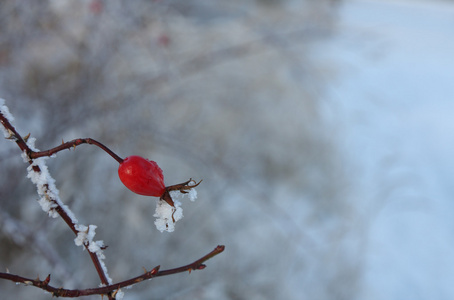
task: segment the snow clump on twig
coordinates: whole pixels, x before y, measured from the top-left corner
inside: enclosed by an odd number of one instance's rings
[[[179,220],[183,218],[183,210],[181,207],[181,202],[176,199],[182,195],[186,195],[178,191],[171,191],[170,195],[174,203],[174,208],[165,201],[161,199],[158,200],[154,216],[157,218],[154,223],[157,229],[162,232],[164,231],[171,232],[175,231],[175,223]],[[197,197],[197,192],[193,187],[187,194],[190,200],[194,202]]]
[[[113,280],[109,277],[107,268],[104,262],[105,256],[102,249],[105,247],[103,240],[94,241],[95,231],[97,227],[96,225],[89,225],[88,227],[84,225],[75,225],[75,229],[77,230],[77,237],[73,240],[77,246],[86,246],[89,252],[96,254],[109,284],[112,284]]]
[[[1,98],[0,99],[0,112],[11,124],[14,120],[14,118],[12,115],[9,111],[8,107],[4,104],[5,102],[5,100]],[[10,138],[12,134],[12,132],[11,132],[2,126],[0,126],[1,129],[5,137],[6,138]]]

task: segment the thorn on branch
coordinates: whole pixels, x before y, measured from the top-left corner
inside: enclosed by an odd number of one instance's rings
[[[46,285],[47,287],[50,281],[50,275],[51,277],[50,273],[46,278],[42,283],[42,284],[45,288]]]
[[[119,288],[112,293],[112,297],[114,297],[115,298],[117,294],[120,290]]]
[[[152,275],[157,274],[159,272],[160,266],[159,264],[158,266],[154,267],[151,271]]]
[[[33,285],[33,282],[28,280],[23,282],[26,286]]]
[[[18,140],[17,135],[10,129],[8,128],[6,129],[9,135],[9,136],[5,138],[7,139],[16,141]]]

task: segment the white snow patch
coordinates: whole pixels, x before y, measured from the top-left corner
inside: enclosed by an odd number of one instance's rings
[[[67,206],[62,203],[59,197],[59,192],[55,185],[55,180],[51,176],[45,163],[45,161],[49,158],[45,157],[35,159],[32,163],[27,169],[28,173],[27,177],[37,186],[37,191],[40,198],[38,201],[41,207],[50,217],[55,218],[59,216],[58,212],[55,210],[59,205],[70,218],[73,224],[79,223],[75,216],[72,212]],[[32,145],[35,143],[32,141]]]
[[[193,188],[186,194],[184,194],[178,191],[171,191],[170,194],[171,197],[174,202],[175,207],[170,206],[168,203],[162,200],[158,200],[155,212],[154,217],[156,217],[155,225],[158,230],[162,232],[164,231],[171,232],[175,231],[175,223],[179,220],[183,218],[183,210],[181,207],[181,202],[176,199],[183,198],[187,194],[190,201],[194,201],[197,197],[197,191]]]
[[[196,188],[195,190],[194,188],[190,190],[188,194],[189,200],[191,201],[195,201],[197,198],[197,193]]]
[[[124,297],[124,292],[120,289],[116,291],[115,298],[117,300],[122,300]]]
[[[0,112],[11,124],[14,120],[14,118],[9,111],[8,107],[5,104],[4,106],[5,100],[1,98],[0,99]],[[2,131],[5,137],[6,138],[12,137],[11,136],[11,132],[2,126],[1,127]]]
[[[105,256],[102,249],[104,247],[104,243],[102,240],[94,241],[95,231],[97,227],[96,225],[90,225],[86,226],[77,224],[75,227],[78,232],[76,237],[74,241],[77,246],[87,246],[88,251],[96,254],[109,284],[113,283],[112,279],[109,277],[107,268],[104,262]]]
[[[154,222],[157,229],[162,232],[164,231],[171,232],[175,231],[175,223],[183,217],[183,211],[181,207],[181,202],[174,199],[174,203],[175,207],[170,206],[168,203],[162,200],[158,200],[154,216],[158,219]]]
[[[39,198],[38,202],[43,210],[51,217],[55,218],[59,216],[57,209],[59,207],[63,210],[70,219],[78,233],[74,241],[77,246],[81,246],[86,245],[89,252],[96,254],[102,268],[109,284],[112,284],[112,280],[108,275],[107,267],[104,262],[105,256],[103,253],[104,242],[102,240],[98,241],[94,241],[95,231],[98,226],[92,225],[87,226],[78,224],[78,221],[73,213],[59,198],[59,192],[45,162],[49,157],[34,158],[31,164],[27,168],[27,176],[37,187]],[[4,100],[0,98],[0,113],[10,122],[14,120],[8,109],[4,104]],[[35,138],[28,138],[27,145],[32,151],[39,152],[35,145]],[[25,163],[31,160],[25,152],[21,154]],[[12,134],[2,126],[5,137],[9,138]],[[121,298],[116,299],[121,299],[124,293],[120,293]]]
[[[5,100],[1,98],[0,99],[0,111],[8,121],[12,122],[13,120],[14,122],[14,117],[12,115],[9,111],[8,107],[5,104]]]

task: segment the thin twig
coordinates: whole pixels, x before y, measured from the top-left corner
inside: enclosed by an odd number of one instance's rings
[[[221,253],[225,250],[225,246],[223,245],[218,245],[215,249],[203,257],[188,265],[172,269],[164,270],[158,272],[155,276],[156,277],[165,276],[182,272],[194,270],[201,270],[205,268],[207,266],[203,264],[203,263],[208,260]]]
[[[114,295],[115,291],[121,288],[131,286],[146,280],[156,277],[165,276],[178,273],[195,270],[200,270],[205,268],[204,262],[223,252],[226,247],[222,245],[220,245],[206,255],[190,264],[177,268],[159,271],[160,266],[155,267],[150,271],[148,271],[143,274],[133,278],[117,283],[97,288],[93,288],[81,290],[77,289],[73,290],[61,288],[57,288],[49,285],[50,281],[50,275],[47,276],[45,280],[27,278],[9,273],[0,273],[0,278],[9,280],[15,282],[37,287],[51,293],[53,296],[60,297],[75,297],[93,295],[101,295],[110,294]]]
[[[121,163],[123,162],[123,159],[103,144],[93,139],[89,138],[79,138],[66,142],[65,142],[58,146],[48,150],[36,152],[30,152],[29,157],[33,159],[41,157],[45,157],[50,156],[62,150],[74,148],[82,144],[89,144],[94,145],[100,148],[106,152],[118,162]]]

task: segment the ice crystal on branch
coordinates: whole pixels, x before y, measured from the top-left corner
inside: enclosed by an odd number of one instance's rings
[[[195,201],[197,197],[197,193],[196,189],[191,189],[188,193],[188,197],[190,201]]]
[[[174,204],[174,208],[165,201],[161,200],[163,199],[158,200],[154,216],[158,219],[154,222],[157,229],[162,232],[164,231],[171,232],[175,231],[175,223],[183,217],[183,210],[181,207],[181,202],[176,199],[182,196],[187,195],[191,201],[195,201],[197,197],[197,192],[193,187],[188,193],[184,194],[179,191],[171,191],[170,196],[173,200]]]
[[[43,157],[34,160],[31,165],[27,169],[28,173],[27,176],[37,187],[37,191],[40,198],[38,201],[41,207],[50,217],[55,218],[59,216],[58,212],[55,209],[59,206],[64,210],[71,220],[73,224],[79,223],[75,216],[72,212],[67,206],[63,204],[59,197],[59,192],[55,185],[55,180],[51,176],[48,170],[48,168],[45,162],[47,158]],[[33,142],[28,141],[31,145]]]
[[[102,250],[105,247],[103,241],[94,241],[96,225],[91,225],[87,226],[78,224],[78,221],[73,213],[59,198],[59,192],[55,184],[55,180],[50,174],[46,163],[47,157],[42,157],[31,159],[28,155],[26,150],[22,154],[24,161],[31,163],[27,168],[27,176],[37,188],[37,192],[39,196],[38,202],[43,210],[52,218],[64,215],[67,219],[67,223],[77,231],[75,241],[76,245],[82,245],[86,247],[89,252],[95,254],[104,273],[108,284],[112,283],[111,279],[108,275],[107,268],[104,262],[105,256]],[[4,105],[4,100],[0,98],[0,112],[7,120],[10,124],[14,118],[9,112],[8,107]],[[35,146],[35,138],[28,137],[25,139],[20,139],[23,143],[25,142],[29,150],[35,152],[40,152]],[[14,132],[2,126],[6,138],[12,139],[15,135]]]
[[[175,223],[183,217],[183,211],[181,207],[181,203],[178,201],[174,201],[174,207],[171,206],[166,202],[162,200],[158,200],[154,216],[158,219],[154,222],[157,229],[162,232],[164,231],[173,232],[175,228]]]
[[[96,225],[91,225],[87,226],[83,225],[75,225],[75,229],[78,231],[77,236],[74,241],[77,246],[85,246],[91,253],[95,253],[99,260],[101,266],[107,279],[109,284],[112,284],[112,279],[108,275],[108,271],[106,266],[104,262],[105,256],[102,249],[104,248],[104,243],[102,240],[94,241],[95,231],[97,227]]]
[[[9,111],[8,107],[5,105],[4,104],[5,100],[1,98],[0,99],[0,112],[11,124],[14,120],[14,118]],[[12,133],[2,126],[0,127],[6,139],[7,138],[11,138],[12,134]]]

